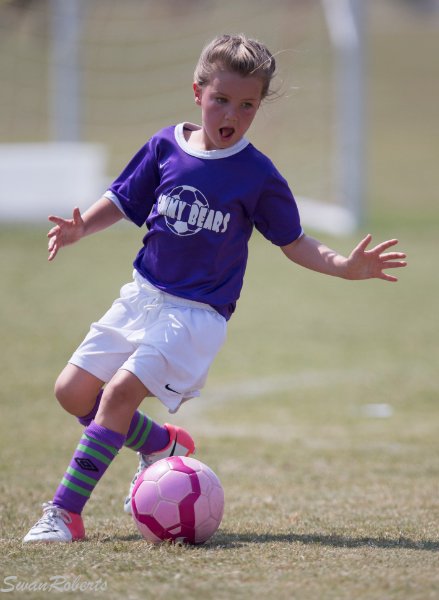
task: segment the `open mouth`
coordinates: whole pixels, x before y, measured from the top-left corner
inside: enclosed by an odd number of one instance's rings
[[[220,135],[223,140],[227,140],[231,138],[233,135],[235,131],[234,128],[230,127],[223,127],[219,129]]]

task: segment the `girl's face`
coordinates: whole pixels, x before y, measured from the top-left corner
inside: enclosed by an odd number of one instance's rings
[[[193,141],[206,150],[225,149],[237,143],[245,134],[250,127],[260,105],[263,85],[261,79],[255,76],[244,77],[234,72],[217,69],[213,73],[208,84],[203,86],[193,83],[196,104],[202,108],[202,128]]]

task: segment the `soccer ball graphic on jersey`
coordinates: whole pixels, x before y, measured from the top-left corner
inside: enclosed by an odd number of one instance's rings
[[[182,185],[173,189],[167,198],[165,217],[167,226],[176,234],[180,236],[194,235],[199,232],[202,228],[199,222],[200,209],[206,212],[209,208],[207,200],[199,190],[191,186]]]
[[[209,539],[217,530],[222,519],[224,508],[224,492],[220,481],[214,472],[205,464],[193,458],[176,456],[162,459],[145,469],[138,479],[134,487],[132,497],[132,515],[137,528],[146,540],[153,542],[169,541],[199,544]]]

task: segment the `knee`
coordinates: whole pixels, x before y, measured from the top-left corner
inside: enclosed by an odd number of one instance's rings
[[[82,416],[88,414],[93,408],[97,400],[97,396],[102,386],[102,382],[82,371],[69,365],[61,372],[55,384],[54,392],[57,399],[61,406],[68,412],[76,416]]]
[[[124,434],[128,432],[133,415],[148,391],[136,376],[125,370],[119,370],[104,389],[100,405],[95,420],[96,423],[114,431]]]
[[[101,401],[101,406],[105,411],[110,412],[116,411],[122,407],[128,407],[130,403],[130,396],[129,391],[123,383],[111,381],[105,388]]]
[[[55,396],[59,403],[65,410],[74,414],[75,400],[74,386],[61,374],[55,382],[54,391]]]

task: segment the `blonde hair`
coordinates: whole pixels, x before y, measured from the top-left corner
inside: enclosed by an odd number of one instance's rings
[[[264,99],[270,92],[270,84],[275,72],[276,66],[275,59],[265,45],[256,40],[248,38],[244,34],[230,35],[225,34],[217,37],[204,48],[197,63],[194,74],[194,82],[201,86],[208,84],[212,74],[217,68],[232,71],[244,77],[253,76],[259,77],[263,83],[261,98]]]

